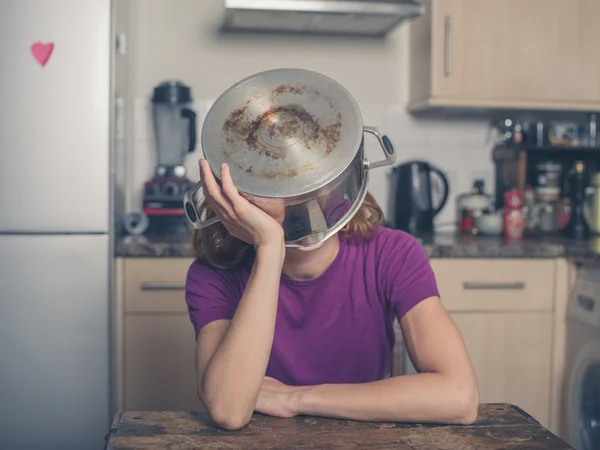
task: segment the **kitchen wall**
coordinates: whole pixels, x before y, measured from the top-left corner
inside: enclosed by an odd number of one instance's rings
[[[407,26],[403,25],[384,40],[340,37],[307,37],[272,35],[225,35],[218,32],[223,12],[223,2],[219,0],[120,0],[121,19],[116,22],[127,32],[127,55],[117,57],[118,78],[117,87],[124,99],[125,109],[123,126],[127,131],[117,151],[118,182],[122,196],[122,206],[127,212],[140,209],[142,183],[152,176],[154,165],[154,150],[149,108],[152,89],[163,80],[178,79],[191,87],[198,115],[198,126],[211,103],[221,92],[240,79],[263,70],[282,67],[297,67],[318,71],[339,81],[351,92],[361,107],[365,124],[379,127],[389,135],[397,150],[398,162],[416,158],[428,160],[447,173],[451,187],[451,199],[437,220],[439,225],[453,221],[455,216],[454,196],[469,189],[474,177],[485,178],[488,191],[492,188],[493,174],[487,121],[455,118],[419,119],[405,112],[408,84],[408,39]],[[372,176],[369,189],[385,209],[389,212],[389,169],[377,169]],[[197,160],[202,153],[199,145],[198,150],[189,156],[186,164],[191,179],[197,180]],[[378,159],[382,156],[378,145],[367,136],[367,155]]]

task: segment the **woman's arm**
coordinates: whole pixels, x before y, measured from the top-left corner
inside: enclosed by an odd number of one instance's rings
[[[275,247],[260,248],[246,288],[231,322],[227,321],[216,321],[204,327],[198,335],[197,367],[200,398],[216,424],[227,429],[237,429],[247,424],[253,412],[267,366],[271,349],[273,338],[283,251]]]
[[[429,422],[470,424],[476,419],[478,407],[478,391],[475,376],[460,333],[437,297],[433,297],[419,303],[406,314],[400,321],[409,354],[416,368],[421,373],[395,377],[375,382],[360,384],[319,385],[307,388],[267,389],[259,400],[259,407],[264,407],[268,411],[286,411],[277,402],[283,402],[295,414],[312,415],[368,421],[413,422]]]
[[[240,428],[247,424],[253,412],[266,370],[272,346],[281,273],[285,252],[282,228],[277,221],[240,196],[233,185],[227,166],[222,167],[222,190],[217,184],[206,163],[201,162],[201,171],[207,201],[227,229],[232,235],[256,246],[256,259],[246,287],[231,321],[221,320],[213,322],[203,327],[198,334],[197,357],[198,389],[199,395],[214,422],[223,428],[232,429]]]

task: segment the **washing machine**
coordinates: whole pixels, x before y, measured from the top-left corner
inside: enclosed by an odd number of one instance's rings
[[[583,267],[578,270],[577,277],[571,295],[568,313],[568,332],[566,370],[567,375],[566,394],[566,416],[563,424],[565,437],[569,444],[578,450],[600,450],[600,268],[589,268]]]

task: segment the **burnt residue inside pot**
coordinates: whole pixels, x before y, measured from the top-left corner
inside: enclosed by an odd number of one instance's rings
[[[324,124],[302,106],[298,104],[287,104],[280,106],[271,106],[258,116],[250,115],[248,107],[252,101],[257,100],[253,98],[245,101],[241,106],[230,113],[223,125],[223,131],[226,143],[231,144],[244,142],[247,150],[258,154],[272,160],[280,160],[286,157],[291,146],[299,143],[304,150],[321,151],[324,157],[329,156],[340,142],[342,123],[342,116],[340,112],[336,113],[333,122]],[[285,167],[278,171],[262,171],[259,176],[270,179],[277,178],[291,178],[297,176],[299,173],[313,169],[311,164],[303,164],[292,167]],[[306,88],[283,84],[278,86],[269,93],[270,103],[277,103],[276,98],[286,93],[301,95],[306,94]],[[254,167],[239,167],[247,173],[253,173]],[[310,95],[321,95],[312,91]],[[225,153],[230,149],[224,148]]]

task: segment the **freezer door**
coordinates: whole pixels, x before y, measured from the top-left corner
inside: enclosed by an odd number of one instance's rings
[[[111,17],[110,0],[1,0],[0,5],[0,204],[0,232],[105,232],[109,225],[109,156]],[[45,65],[40,64],[36,57],[43,61],[48,56],[49,48],[46,44],[53,44],[53,49]],[[42,45],[31,48],[38,40]]]
[[[102,449],[106,432],[110,428],[109,393],[109,243],[107,235],[23,236],[4,236],[0,239],[0,449]]]

